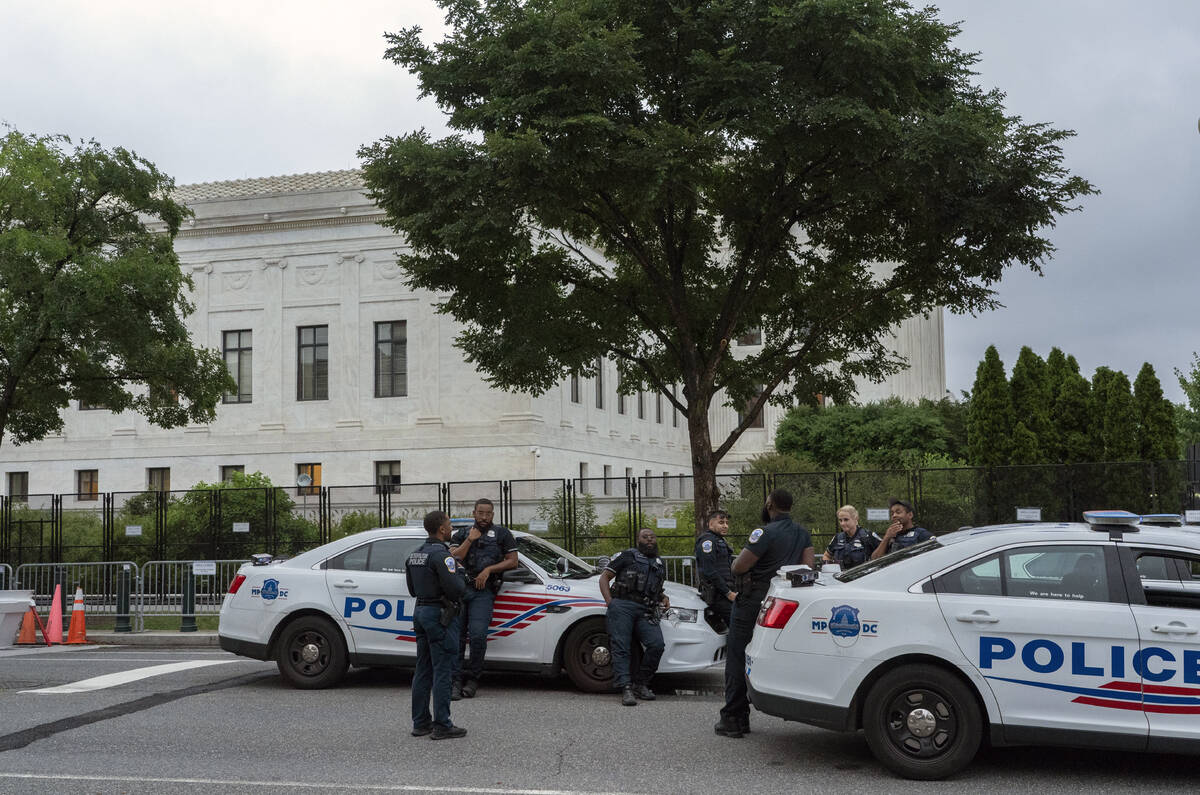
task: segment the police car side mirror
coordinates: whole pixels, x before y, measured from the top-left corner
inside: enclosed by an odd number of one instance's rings
[[[557,574],[564,576],[570,572],[570,563],[566,557],[560,557],[556,559],[555,568]]]
[[[540,584],[541,579],[526,567],[518,567],[503,572],[502,577],[502,581],[530,584]]]

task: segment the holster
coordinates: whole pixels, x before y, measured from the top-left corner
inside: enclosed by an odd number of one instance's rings
[[[461,606],[460,602],[450,600],[443,597],[439,615],[439,624],[445,628],[450,627],[459,613]]]
[[[702,600],[707,604],[713,604],[717,599],[717,589],[709,580],[703,580],[699,586],[699,594]],[[722,598],[725,598],[722,593]]]

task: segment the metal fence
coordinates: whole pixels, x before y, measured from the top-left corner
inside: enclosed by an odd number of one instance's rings
[[[142,568],[136,602],[136,612],[139,617],[151,616],[212,615],[219,613],[224,596],[238,569],[249,560],[244,559],[210,561],[215,573],[195,573],[196,561],[149,561]]]
[[[13,575],[11,566],[8,564],[0,564],[0,590],[4,590],[11,589],[12,577]]]
[[[695,572],[696,568],[694,556],[686,555],[670,556],[662,554],[661,558],[666,566],[667,579],[673,582],[695,587],[697,585]],[[589,556],[580,558],[594,565],[604,556]]]
[[[74,608],[74,595],[77,588],[82,588],[84,595],[84,607],[88,614],[112,617],[115,623],[119,620],[129,620],[138,581],[138,566],[132,560],[82,563],[28,563],[18,566],[13,577],[14,587],[33,591],[36,607],[49,612],[57,585],[60,592],[60,603],[65,621],[69,618]]]
[[[285,556],[373,527],[419,523],[424,514],[435,509],[468,516],[477,498],[488,497],[496,506],[496,521],[514,529],[534,532],[578,555],[597,556],[632,546],[637,528],[655,527],[663,555],[690,555],[695,533],[692,480],[678,475],[633,477],[502,480],[327,487],[215,488],[190,491],[46,495],[0,498],[0,563],[134,561],[239,559],[260,551]],[[1200,474],[1192,461],[1165,461],[980,468],[956,468],[721,475],[716,479],[721,506],[731,514],[731,541],[740,542],[758,523],[764,499],[773,488],[786,488],[794,495],[793,518],[808,528],[821,548],[836,531],[836,510],[847,503],[857,507],[866,527],[867,508],[886,508],[889,497],[905,498],[915,505],[918,523],[936,532],[1015,519],[1017,507],[1040,507],[1046,520],[1078,520],[1083,510],[1112,506],[1140,512],[1176,512],[1200,507]]]

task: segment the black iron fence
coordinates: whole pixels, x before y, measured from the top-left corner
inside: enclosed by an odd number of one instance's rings
[[[686,477],[661,477],[509,480],[319,487],[231,488],[162,492],[33,495],[0,498],[0,563],[10,564],[130,560],[242,559],[255,552],[288,555],[372,527],[419,523],[426,512],[439,508],[455,516],[468,516],[476,499],[487,496],[496,506],[497,521],[512,528],[535,533],[581,556],[606,555],[633,544],[637,527],[655,527],[663,554],[691,555],[695,529],[692,480]],[[1142,513],[1171,513],[1200,508],[1200,486],[1194,466],[1184,460],[1040,466],[722,475],[717,480],[722,505],[732,516],[732,537],[738,541],[757,525],[765,497],[773,488],[786,488],[794,495],[793,517],[810,529],[820,549],[836,530],[835,511],[844,504],[856,505],[865,526],[870,526],[868,508],[886,508],[889,496],[912,501],[919,523],[935,532],[1015,520],[1017,508],[1038,507],[1045,521],[1077,521],[1087,508],[1120,508]]]

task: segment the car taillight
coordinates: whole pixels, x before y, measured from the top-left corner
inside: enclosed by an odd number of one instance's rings
[[[768,597],[763,603],[757,621],[758,625],[768,628],[777,629],[785,627],[790,618],[799,606],[797,602],[774,597]]]
[[[243,583],[246,579],[246,575],[242,574],[238,574],[231,582],[228,591],[231,594],[236,594]]]

